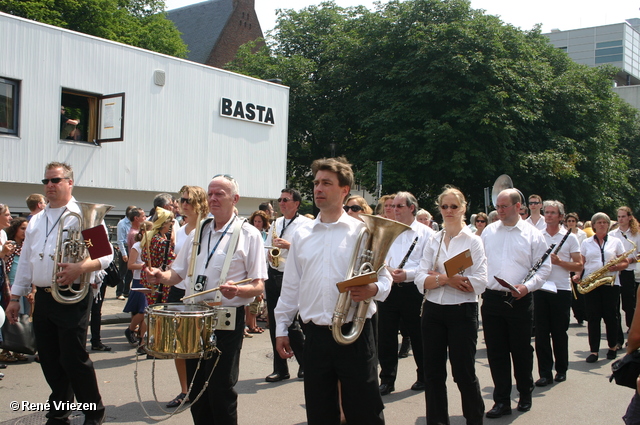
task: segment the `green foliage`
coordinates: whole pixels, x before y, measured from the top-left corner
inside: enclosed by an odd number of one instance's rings
[[[537,27],[525,32],[472,8],[466,0],[393,0],[372,12],[363,7],[343,8],[330,1],[298,11],[279,11],[278,23],[268,46],[252,55],[250,45],[241,50],[231,69],[261,78],[279,78],[291,88],[289,131],[288,173],[289,183],[310,194],[309,165],[314,158],[345,154],[354,165],[358,181],[372,191],[375,186],[376,161],[384,160],[384,193],[411,190],[423,205],[430,205],[445,184],[455,184],[469,197],[471,213],[483,209],[483,188],[492,185],[495,177],[506,172],[524,193],[538,193],[545,199],[563,199],[568,209],[590,214],[595,210],[613,211],[617,205],[633,203],[640,174],[638,114],[611,91],[613,68],[591,68],[573,63],[567,55],[551,46]]]
[[[143,48],[161,53],[184,58],[188,51],[173,23],[164,14],[165,4],[163,0],[0,0],[0,11],[52,25]]]

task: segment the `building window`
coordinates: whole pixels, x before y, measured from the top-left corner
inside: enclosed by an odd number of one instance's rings
[[[598,64],[620,62],[623,60],[623,47],[622,40],[613,40],[615,41],[601,42],[596,44],[595,57],[595,63]]]
[[[90,143],[96,145],[106,142],[123,140],[124,118],[124,93],[104,96],[63,89],[61,95],[60,140]]]
[[[7,79],[0,77],[0,134],[5,134],[18,135],[18,124],[19,102],[19,82],[15,80]]]

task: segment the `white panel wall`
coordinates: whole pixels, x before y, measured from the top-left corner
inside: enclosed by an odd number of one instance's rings
[[[231,174],[239,181],[242,197],[265,199],[277,197],[285,185],[289,88],[209,67],[41,24],[0,13],[0,76],[20,80],[21,84],[19,137],[0,136],[1,167],[0,183],[37,183],[42,177],[44,165],[52,160],[69,162],[75,169],[76,185],[83,187],[156,193],[164,191],[174,193],[184,184],[206,186],[212,175],[220,173]],[[100,147],[58,141],[62,87],[97,94],[125,93],[124,142],[103,143]],[[272,107],[275,115],[275,126],[264,125],[221,117],[219,113],[221,96]],[[153,84],[153,75],[156,68],[166,72],[166,84],[162,88]]]

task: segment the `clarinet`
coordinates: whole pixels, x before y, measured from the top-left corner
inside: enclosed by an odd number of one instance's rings
[[[530,269],[525,277],[520,284],[523,284],[535,275],[535,274],[556,246],[556,244],[551,244],[551,245],[534,265]],[[509,299],[504,302],[513,308],[513,302],[517,299],[511,295],[510,295]]]
[[[569,236],[570,236],[571,232],[569,229],[563,238],[560,242],[557,247],[553,252],[556,256],[563,245],[566,241]]]

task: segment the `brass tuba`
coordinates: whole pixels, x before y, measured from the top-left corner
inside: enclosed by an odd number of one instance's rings
[[[374,272],[378,273],[383,266],[386,255],[394,241],[399,235],[410,227],[404,224],[377,216],[361,214],[360,217],[366,225],[359,233],[356,245],[353,251],[346,276],[346,280],[364,274]],[[346,336],[342,334],[342,326],[345,322],[351,306],[350,292],[342,292],[339,296],[332,319],[332,332],[334,340],[340,345],[347,345],[356,341],[360,335],[364,327],[367,312],[371,299],[357,303],[350,330]]]
[[[52,257],[54,265],[51,288],[51,294],[56,301],[62,304],[75,304],[82,300],[88,292],[90,285],[89,281],[91,273],[85,273],[80,276],[80,289],[74,289],[71,284],[63,290],[72,294],[68,296],[60,293],[61,289],[57,281],[57,274],[62,269],[57,265],[60,263],[75,263],[83,260],[88,256],[88,251],[83,237],[81,231],[92,228],[102,223],[107,212],[114,207],[110,205],[77,202],[81,212],[81,215],[74,212],[69,212],[60,220],[58,232],[56,249]],[[79,221],[80,229],[64,229],[65,221],[75,217]],[[63,234],[66,230],[67,236],[63,240]]]
[[[618,264],[623,260],[627,258],[631,253],[637,249],[637,245],[631,240],[627,239],[634,247],[617,257],[612,259],[603,266],[590,274],[579,282],[576,286],[579,293],[584,294],[588,293],[601,286],[606,285],[613,285],[616,276],[606,275],[610,273],[609,268]]]

